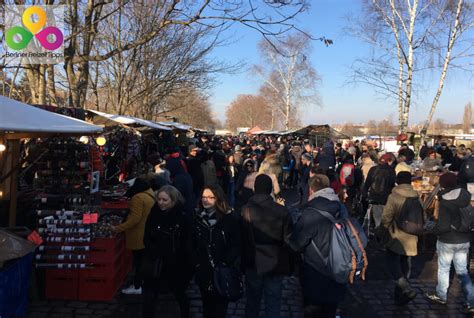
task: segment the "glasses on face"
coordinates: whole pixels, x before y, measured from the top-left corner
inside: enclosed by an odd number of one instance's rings
[[[213,200],[216,198],[213,196],[202,196],[202,199],[205,200]]]

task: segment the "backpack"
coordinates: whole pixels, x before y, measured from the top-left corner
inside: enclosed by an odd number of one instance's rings
[[[410,234],[415,235],[419,235],[423,234],[425,221],[424,218],[424,211],[422,206],[418,197],[414,198],[406,198],[406,199],[395,221],[399,229],[404,232]]]
[[[384,195],[390,192],[387,183],[386,179],[387,180],[390,174],[390,173],[389,169],[382,169],[379,167],[377,167],[374,174],[372,184],[371,182],[370,190],[370,194],[373,195]]]
[[[335,281],[342,284],[353,283],[356,276],[360,276],[365,281],[365,273],[368,265],[368,261],[365,249],[367,242],[367,238],[360,224],[354,219],[348,217],[347,212],[340,217],[336,218],[328,212],[315,209],[324,217],[331,221],[333,225],[330,237],[329,248],[329,253],[327,257],[324,257],[314,241],[311,239],[311,243],[322,263],[325,268],[318,268],[317,270],[327,274]]]
[[[354,185],[355,165],[350,163],[346,163],[342,165],[340,173],[340,184],[343,186],[350,186]]]
[[[464,178],[470,182],[474,181],[474,156],[472,156],[468,158],[465,163],[464,169],[462,172]]]
[[[460,209],[460,224],[458,227],[452,226],[456,231],[460,232],[464,232],[466,233],[474,231],[474,207],[470,205],[467,205],[469,206]]]

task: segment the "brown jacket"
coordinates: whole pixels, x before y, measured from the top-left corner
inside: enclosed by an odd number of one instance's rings
[[[386,247],[390,250],[400,255],[413,256],[417,256],[417,247],[418,237],[399,230],[395,222],[396,218],[400,212],[406,198],[411,197],[418,197],[418,193],[413,189],[411,185],[403,184],[395,187],[389,196],[382,215],[382,225],[389,230],[389,238]]]
[[[131,199],[129,207],[129,214],[126,221],[116,227],[117,231],[120,232],[124,231],[126,238],[126,249],[139,250],[144,248],[143,240],[146,221],[151,209],[155,203],[155,196],[153,190],[149,188],[149,190],[134,195]]]

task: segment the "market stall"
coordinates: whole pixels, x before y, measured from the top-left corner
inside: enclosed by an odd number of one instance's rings
[[[350,137],[340,132],[333,128],[328,125],[308,125],[308,126],[292,131],[291,134],[297,135],[304,136],[310,140],[319,147],[321,147],[328,141],[333,140],[331,141],[350,139]]]
[[[79,120],[42,110],[0,95],[0,201],[9,201],[9,222],[10,226],[14,226],[16,222],[18,175],[21,166],[20,159],[20,140],[25,139],[53,137],[54,136],[80,136],[90,134],[96,134],[101,132],[103,128]]]
[[[111,300],[124,280],[131,268],[131,253],[125,249],[123,234],[115,235],[111,230],[111,226],[122,222],[127,212],[128,202],[123,197],[127,188],[123,183],[102,190],[104,170],[100,148],[108,142],[105,136],[86,137],[104,132],[101,127],[76,119],[50,112],[2,97],[0,97],[0,136],[3,152],[0,152],[0,190],[4,198],[10,198],[9,221],[10,225],[16,225],[16,189],[27,187],[33,195],[21,200],[29,227],[36,230],[38,247],[34,256],[36,287],[36,291],[49,299],[99,300]]]

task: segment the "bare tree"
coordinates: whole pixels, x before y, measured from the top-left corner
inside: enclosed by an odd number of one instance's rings
[[[452,7],[452,3],[447,5],[446,10],[439,13],[445,15],[446,26],[448,26],[450,31],[449,33],[448,42],[443,51],[440,52],[440,56],[444,55],[443,64],[440,76],[437,90],[432,102],[428,117],[423,126],[420,133],[423,141],[427,133],[428,128],[435,112],[437,105],[443,89],[448,69],[449,66],[453,59],[462,57],[467,54],[472,60],[473,54],[469,54],[470,50],[474,47],[474,40],[470,37],[470,42],[466,43],[467,47],[462,47],[462,53],[456,56],[453,56],[453,50],[460,37],[468,30],[474,26],[474,8],[472,3],[464,3],[463,0],[457,0],[456,7]]]
[[[447,125],[443,119],[438,118],[433,122],[430,125],[429,130],[431,133],[432,134],[436,135],[440,135],[444,133],[447,128]]]
[[[371,135],[375,135],[378,131],[377,132],[378,128],[377,123],[375,120],[370,120],[366,123],[367,133],[367,134]]]
[[[249,95],[239,95],[228,107],[226,111],[226,125],[228,129],[235,131],[237,127],[253,127],[258,125],[261,129],[266,129],[270,128],[271,116],[271,108],[263,96]]]
[[[472,110],[472,106],[470,102],[469,103],[465,105],[464,110],[463,119],[463,123],[462,127],[464,135],[465,134],[469,134],[471,131],[473,117]]]
[[[355,136],[359,136],[363,135],[362,131],[356,125],[352,123],[345,123],[345,124],[341,126],[341,132],[347,135],[352,137]]]
[[[216,128],[217,123],[213,116],[210,104],[207,96],[205,96],[195,88],[184,88],[170,95],[166,100],[167,107],[174,110],[162,113],[161,116],[171,116],[176,118],[179,122],[191,125],[193,127],[205,129],[212,128]]]
[[[450,1],[388,0],[378,0],[374,1],[364,1],[363,14],[358,20],[353,18],[352,33],[368,42],[373,48],[371,59],[358,59],[353,66],[353,81],[371,85],[381,94],[395,98],[398,104],[399,121],[399,132],[405,132],[409,124],[409,113],[417,91],[426,93],[423,83],[424,74],[430,71],[441,69],[441,77],[443,83],[449,63],[450,55],[454,48],[459,47],[456,57],[460,60],[469,56],[474,42],[466,36],[466,43],[459,41],[459,36],[472,26],[472,20],[466,12],[471,10],[470,6],[463,4],[463,0]],[[457,11],[455,3],[460,10],[464,9],[466,14]],[[448,59],[440,58],[443,54]],[[438,90],[440,95],[443,85]],[[444,62],[436,63],[437,59]]]
[[[261,41],[259,47],[263,62],[259,65],[253,66],[253,72],[261,76],[265,83],[262,89],[266,97],[271,97],[272,106],[274,107],[272,118],[274,123],[276,116],[281,115],[283,118],[283,125],[285,130],[289,130],[292,117],[295,118],[299,107],[311,104],[319,104],[319,100],[316,92],[317,84],[321,79],[309,62],[308,58],[310,51],[310,43],[307,36],[300,34],[290,34],[283,39],[277,49],[266,41]]]
[[[97,64],[115,58],[114,65],[124,65],[123,61],[135,54],[136,59],[142,58],[142,49],[154,40],[166,38],[163,33],[169,34],[180,28],[189,32],[205,29],[214,32],[219,32],[235,24],[240,24],[261,34],[269,40],[273,37],[292,30],[300,32],[294,24],[294,18],[308,8],[307,0],[264,1],[250,0],[246,1],[198,0],[162,0],[158,1],[138,0],[99,1],[95,0],[80,1],[74,0],[67,0],[68,10],[66,23],[68,30],[65,40],[65,57],[64,74],[47,76],[51,70],[40,66],[26,69],[32,98],[40,102],[44,101],[45,92],[55,95],[50,83],[59,80],[68,91],[69,105],[75,107],[84,107],[89,96],[89,90],[92,86],[92,94],[96,99],[94,107],[100,107],[98,99],[107,92],[101,87],[100,78],[93,73],[100,70]],[[153,108],[154,101],[152,97],[155,92],[153,83],[144,83],[146,93],[134,97],[142,99],[144,108]],[[126,96],[128,90],[122,86],[126,76],[116,73],[118,80],[126,95],[115,90],[115,97],[123,107],[133,107],[127,101],[135,96]],[[121,28],[129,24],[129,19],[137,13],[147,18],[129,34]],[[115,44],[108,47],[103,45],[101,37],[109,34],[117,30],[121,37],[109,42]],[[110,30],[111,20],[120,21],[113,30]],[[23,4],[23,0],[11,0],[5,2],[15,4]],[[206,44],[199,41],[201,53]],[[53,4],[55,0],[45,0],[45,4]],[[217,43],[206,43],[212,47]],[[124,52],[131,52],[127,57]],[[122,68],[120,74],[126,71]]]

